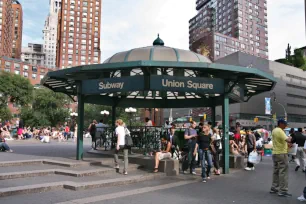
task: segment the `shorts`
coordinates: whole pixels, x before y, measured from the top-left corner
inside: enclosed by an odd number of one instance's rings
[[[169,152],[167,153],[163,153],[159,154],[159,160],[166,159],[170,159],[172,156],[173,155]]]
[[[20,135],[22,135],[23,129],[22,128],[18,128],[17,134]]]

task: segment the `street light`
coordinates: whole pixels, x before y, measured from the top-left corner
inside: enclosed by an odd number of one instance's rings
[[[77,114],[79,113],[73,112],[69,115],[72,117],[77,117],[79,115]]]
[[[286,122],[288,118],[287,117],[287,112],[284,105],[276,101],[276,95],[274,91],[271,95],[273,95],[274,96],[273,101],[276,102],[277,102],[277,104],[281,106],[283,108],[285,116],[285,118]]]
[[[102,113],[101,114],[105,116],[108,116],[110,114],[109,111],[104,110],[100,112]]]
[[[131,122],[133,114],[134,113],[138,112],[137,111],[137,109],[130,107],[131,108],[127,108],[126,107],[125,112],[129,114],[130,118],[129,116],[129,124],[130,122],[129,126],[131,127]]]

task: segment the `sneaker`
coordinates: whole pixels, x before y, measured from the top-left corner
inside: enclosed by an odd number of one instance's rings
[[[255,169],[255,167],[252,167],[251,170],[254,171]]]
[[[128,175],[127,171],[125,171],[124,170],[123,175]]]
[[[196,172],[193,172],[190,174],[197,175]]]
[[[203,179],[202,182],[205,183],[207,182],[206,179]]]
[[[301,202],[306,201],[305,197],[303,196],[305,195],[301,195],[301,196],[297,198],[300,202],[301,200]]]
[[[292,197],[292,194],[290,194],[286,192],[281,192],[283,193],[278,193],[278,196],[283,197]]]
[[[278,190],[272,189],[270,191],[271,194],[277,194],[278,192]]]
[[[115,169],[119,169],[119,165],[115,165],[114,168]]]
[[[188,174],[188,172],[187,171],[183,171],[183,174]]]
[[[300,166],[297,166],[295,169],[296,172],[299,170]]]
[[[208,177],[207,176],[207,180],[210,180],[212,178]]]
[[[249,167],[247,167],[243,170],[250,171],[253,169]]]

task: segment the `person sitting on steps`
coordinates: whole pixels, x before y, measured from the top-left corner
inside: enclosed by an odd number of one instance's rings
[[[172,145],[170,141],[169,142],[165,136],[163,137],[162,137],[161,141],[162,145],[164,148],[164,150],[160,152],[156,152],[155,155],[155,164],[154,173],[157,173],[158,171],[159,164],[160,160],[165,159],[170,159],[172,157],[171,150]]]

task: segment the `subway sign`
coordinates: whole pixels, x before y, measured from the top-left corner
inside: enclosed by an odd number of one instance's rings
[[[183,92],[191,92],[195,93],[212,94],[220,94],[224,93],[224,80],[222,79],[206,78],[186,77],[166,76],[151,76],[150,79],[150,90],[157,91],[162,91]]]
[[[83,94],[94,95],[92,94],[113,93],[122,92],[145,91],[160,91],[183,92],[209,94],[224,94],[224,80],[222,79],[205,78],[187,77],[181,77],[167,76],[157,75],[155,76],[135,76],[116,78],[109,78],[103,79],[89,80],[83,81],[82,92]]]

